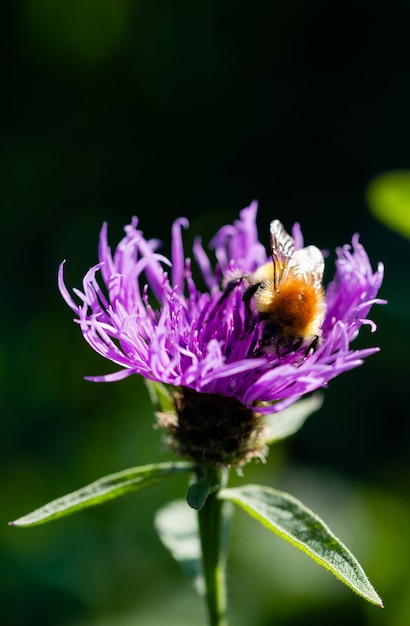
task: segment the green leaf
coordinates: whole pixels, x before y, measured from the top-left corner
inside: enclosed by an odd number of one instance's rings
[[[279,412],[269,415],[265,418],[265,422],[268,428],[268,432],[266,438],[266,442],[270,444],[288,437],[296,432],[301,428],[308,417],[322,406],[323,400],[323,394],[317,393],[309,397],[301,400],[290,407]]]
[[[151,399],[156,411],[159,411],[165,413],[175,413],[175,408],[173,399],[171,394],[167,386],[162,383],[152,381],[145,379],[145,380]]]
[[[410,238],[410,170],[400,170],[382,174],[370,183],[367,190],[367,201],[370,209],[376,218],[389,227],[407,237]]]
[[[190,507],[194,509],[199,510],[203,508],[209,495],[214,492],[219,488],[219,484],[215,484],[214,482],[209,482],[208,474],[201,478],[195,482],[191,483],[188,488],[186,496],[186,500]]]
[[[193,466],[187,463],[160,463],[133,468],[106,476],[78,490],[59,498],[28,514],[10,523],[10,525],[23,527],[36,525],[51,521],[92,506],[98,505],[132,491],[137,491],[162,481],[176,474],[193,471]]]
[[[365,599],[382,607],[382,601],[370,583],[360,564],[345,546],[330,530],[322,520],[299,501],[288,494],[267,487],[256,485],[248,485],[243,487],[222,490],[219,496],[235,503],[266,527],[305,553],[318,563],[330,571],[343,582]]]
[[[201,549],[198,531],[197,515],[187,504],[184,500],[178,500],[167,505],[158,511],[155,518],[155,525],[160,538],[165,547],[168,549],[190,579],[199,595],[203,597],[205,593],[205,586],[202,567]]]

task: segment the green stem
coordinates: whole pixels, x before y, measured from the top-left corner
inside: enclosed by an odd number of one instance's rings
[[[227,615],[226,584],[226,554],[229,517],[226,508],[226,503],[217,497],[219,489],[224,486],[226,476],[222,471],[208,470],[208,476],[209,484],[219,484],[218,490],[209,495],[203,508],[198,511],[198,522],[202,554],[203,572],[206,589],[206,601],[208,610],[209,626],[228,626]]]

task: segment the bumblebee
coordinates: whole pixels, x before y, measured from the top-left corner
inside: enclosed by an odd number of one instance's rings
[[[320,250],[312,245],[296,250],[293,238],[288,234],[279,220],[273,220],[270,225],[270,244],[272,260],[259,268],[252,274],[245,275],[228,282],[227,289],[231,289],[240,281],[245,280],[247,285],[243,295],[243,300],[251,314],[251,301],[263,327],[260,347],[264,352],[287,353],[304,347],[308,352],[319,347],[322,335],[322,327],[326,311],[324,290],[322,284],[324,268],[324,259]]]

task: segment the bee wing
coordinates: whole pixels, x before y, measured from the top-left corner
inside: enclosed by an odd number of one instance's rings
[[[285,266],[295,252],[294,241],[292,237],[288,234],[279,220],[273,220],[270,225],[271,252],[273,257],[280,263],[281,263]]]
[[[322,284],[324,269],[324,259],[320,250],[315,246],[312,245],[295,251],[291,258],[289,270],[294,272],[295,274],[304,276],[306,279],[313,280],[315,288],[320,289]]]
[[[294,241],[292,237],[288,234],[279,220],[273,220],[270,225],[270,236],[271,252],[274,269],[274,278],[275,290],[287,273],[287,267],[295,252]]]

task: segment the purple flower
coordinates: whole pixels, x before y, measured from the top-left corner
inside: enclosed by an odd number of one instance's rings
[[[198,237],[194,242],[193,255],[201,276],[201,287],[193,280],[190,261],[184,254],[181,230],[188,227],[188,221],[182,218],[175,221],[172,230],[172,251],[170,260],[157,251],[161,243],[155,239],[147,240],[137,228],[137,217],[125,229],[125,236],[112,254],[107,242],[107,224],[102,227],[99,244],[99,262],[85,274],[82,291],[74,289],[78,302],[70,294],[64,282],[62,263],[59,272],[59,288],[65,300],[74,312],[85,339],[97,352],[120,367],[115,373],[87,379],[94,381],[116,381],[133,374],[140,374],[148,379],[205,394],[219,394],[236,400],[249,409],[257,407],[259,412],[272,413],[284,409],[305,394],[324,386],[337,375],[360,365],[365,357],[376,352],[378,348],[354,349],[350,346],[364,323],[375,329],[375,324],[366,318],[373,303],[382,303],[376,297],[383,278],[382,264],[373,272],[367,255],[356,234],[351,244],[337,249],[336,274],[326,290],[326,313],[321,344],[316,351],[298,350],[281,355],[257,351],[261,324],[249,322],[249,313],[242,299],[244,289],[241,283],[228,294],[221,287],[223,277],[251,273],[271,259],[265,248],[258,240],[256,225],[257,203],[253,203],[241,211],[239,220],[221,228],[210,243],[217,259],[214,265]],[[296,248],[304,247],[300,226],[295,225],[292,232]]]

